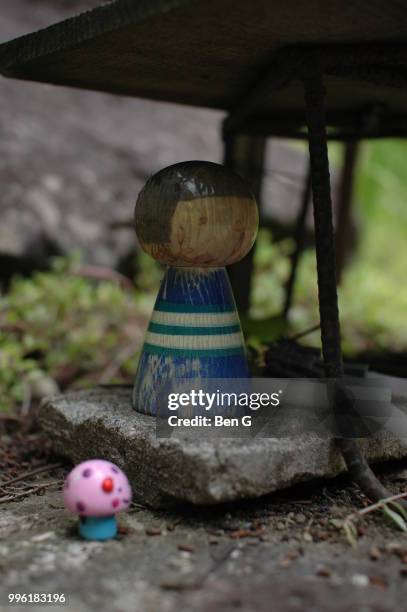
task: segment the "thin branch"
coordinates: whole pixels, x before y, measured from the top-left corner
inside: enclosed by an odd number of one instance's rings
[[[16,482],[18,482],[35,475],[61,467],[62,467],[62,463],[56,463],[54,464],[46,465],[27,472],[19,476],[3,482],[0,482],[0,487],[4,487]]]
[[[383,507],[387,503],[407,498],[407,492],[394,495],[382,499],[375,503],[370,505],[347,516],[345,521],[353,520],[351,519],[358,517],[363,516]]]
[[[289,338],[289,340],[296,341],[301,338],[316,331],[320,329],[320,323],[318,323],[307,329],[297,333]]]
[[[56,480],[49,483],[43,483],[40,485],[26,491],[21,492],[13,495],[7,495],[0,498],[0,504],[13,501],[20,498],[36,493],[41,490],[56,485],[58,485],[62,481]]]

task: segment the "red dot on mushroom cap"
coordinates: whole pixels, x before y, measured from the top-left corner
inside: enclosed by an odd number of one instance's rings
[[[114,485],[112,478],[105,478],[102,483],[102,487],[103,491],[107,493],[111,493],[113,491]]]

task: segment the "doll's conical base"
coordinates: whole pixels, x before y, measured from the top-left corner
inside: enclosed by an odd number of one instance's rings
[[[175,380],[191,381],[195,385],[206,379],[248,378],[248,370],[241,327],[231,287],[225,268],[200,269],[190,268],[168,268],[161,285],[145,339],[135,381],[132,400],[134,409],[142,413],[156,416],[166,410],[164,390]]]

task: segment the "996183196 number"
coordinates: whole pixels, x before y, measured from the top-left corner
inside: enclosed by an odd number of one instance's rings
[[[66,595],[62,593],[8,593],[8,604],[24,604],[28,605],[33,604],[63,604],[67,602]]]

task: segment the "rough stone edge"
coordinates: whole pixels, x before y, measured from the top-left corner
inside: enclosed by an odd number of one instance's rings
[[[72,393],[47,399],[41,405],[39,418],[40,424],[50,437],[55,451],[76,463],[92,456],[101,456],[111,459],[126,471],[134,487],[136,499],[155,507],[189,503],[200,505],[211,505],[247,498],[253,498],[315,478],[332,477],[344,471],[345,466],[334,440],[314,439],[310,436],[296,438],[290,448],[287,440],[262,438],[246,440],[219,440],[203,441],[198,445],[179,438],[156,439],[153,418],[135,413],[130,406],[130,391],[122,388],[97,388],[90,391]],[[404,458],[407,454],[406,445],[387,434],[380,439],[360,440],[361,445],[369,462]],[[311,450],[309,461],[305,463],[302,457]],[[123,427],[130,416],[129,429],[124,432]],[[88,420],[93,420],[93,432],[89,431]],[[106,414],[106,409],[113,412],[113,416]]]

